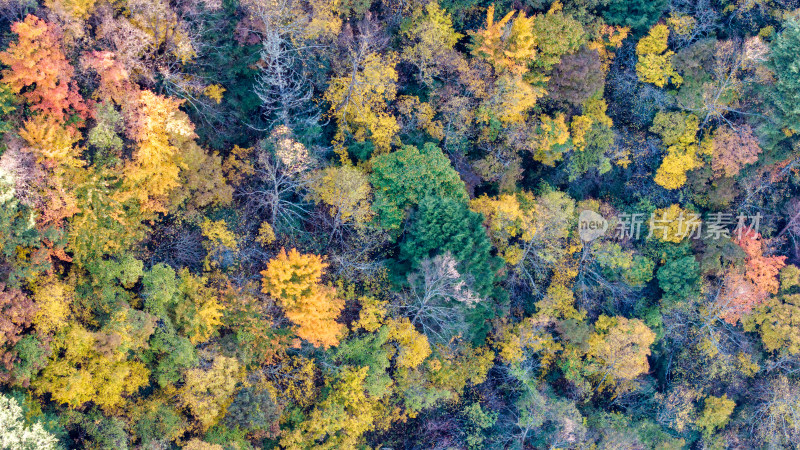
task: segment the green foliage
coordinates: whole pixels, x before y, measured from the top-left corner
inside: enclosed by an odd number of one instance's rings
[[[657,277],[660,287],[663,292],[662,301],[665,305],[673,304],[690,299],[691,297],[699,294],[700,290],[700,266],[694,256],[685,256],[675,259],[670,260],[657,269]]]
[[[472,278],[472,287],[479,295],[487,296],[492,294],[498,271],[503,266],[502,259],[492,255],[492,245],[482,225],[484,219],[482,215],[469,210],[466,204],[454,199],[429,196],[422,200],[413,220],[401,245],[400,259],[410,263],[411,267],[417,267],[422,260],[439,254],[450,253],[459,263],[459,272]]]
[[[668,4],[668,0],[610,0],[607,7],[603,10],[603,18],[610,24],[630,27],[635,34],[640,35],[644,34],[652,25],[658,21]]]
[[[800,132],[798,121],[800,117],[800,82],[796,76],[796,61],[795,56],[800,46],[800,21],[791,18],[785,24],[783,31],[778,34],[771,47],[771,54],[770,67],[775,73],[776,81],[773,85],[774,93],[770,96],[777,111],[781,127],[785,127],[793,133]],[[772,130],[777,131],[773,125]]]
[[[433,144],[427,142],[421,150],[411,146],[406,146],[392,153],[377,156],[371,159],[373,170],[370,179],[375,191],[372,207],[378,216],[377,220],[381,227],[392,232],[398,231],[407,215],[407,209],[417,205],[427,196],[451,198],[464,203],[468,199],[463,183],[443,152]]]

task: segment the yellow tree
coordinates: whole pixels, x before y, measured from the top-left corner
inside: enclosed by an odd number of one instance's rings
[[[132,197],[138,200],[143,210],[153,212],[166,212],[169,193],[180,185],[180,168],[177,162],[179,150],[173,143],[176,138],[188,139],[194,136],[194,128],[186,115],[179,110],[182,101],[157,95],[145,89],[139,93],[135,122],[131,124],[138,148],[125,171],[125,187]]]
[[[439,65],[450,56],[453,48],[462,35],[454,31],[452,21],[449,14],[439,6],[435,0],[425,6],[414,11],[410,21],[410,25],[402,30],[402,34],[409,42],[404,48],[401,54],[402,58],[415,65],[420,73],[420,77],[426,84],[431,85],[434,77],[440,74]]]
[[[660,135],[663,143],[667,148],[667,154],[664,158],[661,165],[657,170],[654,181],[667,189],[677,189],[684,185],[687,179],[686,173],[701,166],[700,154],[710,154],[712,150],[709,140],[698,142],[697,134],[699,129],[699,120],[696,115],[677,112],[666,112],[660,111],[655,117],[650,131]]]
[[[540,122],[528,144],[529,149],[533,154],[533,159],[549,166],[554,166],[554,164],[563,158],[563,154],[571,148],[569,129],[563,113],[557,113],[554,118],[544,114],[540,116]]]
[[[524,243],[531,241],[536,233],[535,218],[536,213],[533,195],[524,191],[517,194],[505,194],[495,197],[489,197],[485,194],[471,201],[470,207],[473,211],[481,213],[485,218],[484,224],[487,228],[493,244],[497,249],[499,253],[508,264],[517,265],[522,261],[524,253]]]
[[[383,57],[376,53],[371,53],[353,64],[352,73],[347,75],[333,78],[323,98],[331,104],[329,115],[337,120],[337,130],[333,141],[342,156],[345,143],[350,136],[358,142],[370,140],[378,151],[389,151],[392,139],[399,130],[396,118],[387,111],[387,104],[395,99],[398,76],[395,67],[394,56]]]
[[[124,404],[126,396],[134,394],[139,388],[148,384],[149,372],[142,362],[128,360],[128,354],[107,344],[113,342],[113,337],[91,332],[79,325],[73,324],[59,334],[53,342],[53,357],[37,379],[32,383],[35,391],[40,394],[49,393],[55,401],[77,408],[90,400],[108,412],[115,411]]]
[[[318,172],[309,186],[309,198],[316,203],[321,203],[327,206],[331,215],[335,220],[337,225],[343,222],[353,222],[357,224],[364,224],[373,216],[369,201],[371,190],[367,175],[357,168],[351,165],[344,165],[337,167],[328,167]]]
[[[281,439],[281,446],[288,449],[324,449],[357,448],[361,447],[364,433],[374,428],[373,422],[377,419],[380,405],[377,400],[369,395],[365,389],[365,381],[369,367],[354,368],[346,366],[335,379],[329,381],[330,393],[322,402],[318,404],[305,420]]]
[[[321,284],[320,281],[326,265],[320,256],[309,254],[301,254],[294,248],[287,253],[283,248],[280,253],[268,263],[267,269],[262,272],[262,291],[274,297],[283,308],[286,315],[295,325],[295,334],[316,346],[325,348],[339,344],[339,339],[345,328],[335,321],[343,307],[343,300],[336,298],[336,289]]]
[[[641,321],[637,319],[630,319],[620,316],[612,317],[601,315],[595,323],[595,331],[588,340],[589,350],[587,354],[588,370],[597,380],[599,387],[613,386],[616,381],[632,380],[649,370],[648,357],[650,353],[650,347],[655,340],[655,334]]]
[[[242,372],[238,362],[235,358],[226,357],[221,355],[215,355],[208,369],[197,368],[187,371],[185,378],[185,383],[178,393],[179,400],[182,406],[186,407],[197,419],[202,430],[206,430],[218,420],[224,413],[227,405],[229,405],[235,392],[237,384],[241,379]]]
[[[676,54],[668,49],[667,42],[669,35],[669,29],[666,25],[660,24],[653,27],[647,36],[643,37],[639,42],[636,49],[638,58],[636,69],[637,74],[640,80],[644,82],[651,83],[659,87],[664,87],[669,81],[676,87],[682,83],[683,79],[672,66],[672,57]]]
[[[472,54],[485,60],[491,64],[497,73],[509,73],[519,76],[528,71],[528,65],[535,60],[537,53],[536,47],[537,43],[532,31],[533,22],[534,18],[528,18],[522,11],[512,20],[517,11],[512,11],[496,22],[494,16],[495,8],[492,4],[487,10],[486,24],[485,28],[472,34],[473,38],[473,45]]]

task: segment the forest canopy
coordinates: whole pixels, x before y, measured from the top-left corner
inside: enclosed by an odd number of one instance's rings
[[[0,0],[0,448],[15,450],[93,449],[194,450],[317,449],[665,449],[796,448],[800,439],[800,41],[800,0],[358,0]]]

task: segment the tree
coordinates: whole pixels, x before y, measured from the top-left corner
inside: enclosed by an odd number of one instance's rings
[[[404,59],[415,65],[419,73],[420,79],[429,86],[433,84],[433,77],[439,76],[442,70],[440,65],[451,57],[453,48],[462,35],[454,31],[450,15],[440,7],[435,0],[422,7],[415,9],[407,23],[403,28],[401,32],[408,43],[404,48],[401,55]]]
[[[641,39],[637,45],[636,49],[638,60],[636,67],[636,71],[641,81],[654,84],[659,87],[663,87],[669,82],[677,87],[682,83],[683,79],[672,66],[672,57],[676,54],[667,48],[667,41],[669,34],[669,28],[665,25],[657,25],[651,29],[649,34]]]
[[[649,367],[647,358],[650,354],[650,347],[655,340],[655,335],[644,323],[637,319],[627,319],[620,316],[612,317],[601,315],[595,323],[595,333],[588,339],[589,350],[587,354],[588,371],[597,379],[597,384],[602,387],[613,385],[617,381],[631,380],[648,371]]]
[[[774,84],[774,92],[770,99],[774,105],[782,125],[793,132],[800,132],[800,112],[797,105],[800,104],[800,83],[795,75],[796,68],[794,56],[800,47],[800,22],[796,19],[790,19],[785,22],[783,31],[777,35],[771,46],[771,58],[767,64],[774,72],[777,79]]]
[[[569,130],[565,120],[565,115],[559,112],[554,118],[544,114],[540,116],[540,120],[529,143],[529,149],[533,155],[533,159],[549,166],[553,166],[563,158],[563,154],[571,148],[571,144]]]
[[[460,201],[467,201],[467,194],[464,185],[457,172],[453,169],[447,156],[434,144],[426,143],[421,150],[413,146],[405,146],[390,154],[376,156],[371,160],[373,169],[370,179],[375,191],[372,207],[377,214],[379,223],[384,229],[394,232],[398,231],[407,215],[407,208],[417,205],[425,196],[433,196],[456,199]]]
[[[486,194],[470,201],[470,209],[481,214],[485,217],[484,223],[494,246],[506,262],[511,265],[518,265],[524,256],[523,244],[533,239],[536,233],[535,218],[536,214],[535,201],[532,194],[523,191],[515,195],[505,194],[495,197],[488,197]]]
[[[739,174],[740,170],[745,166],[756,162],[761,151],[758,140],[752,133],[751,128],[747,125],[743,125],[735,130],[728,127],[721,127],[716,130],[713,140],[712,168],[718,176],[734,177]]]
[[[726,394],[720,397],[709,396],[705,398],[703,411],[700,417],[696,420],[696,425],[702,429],[705,436],[710,437],[716,431],[725,427],[730,420],[730,417],[736,405],[734,401],[728,398]]]
[[[222,324],[222,319],[224,308],[220,301],[220,293],[209,285],[208,277],[194,275],[186,268],[181,269],[177,274],[172,268],[160,263],[152,267],[142,278],[142,295],[144,299],[144,310],[169,323],[172,328],[191,340],[192,344],[196,344],[208,341]]]
[[[127,353],[120,352],[113,343],[113,336],[100,333],[95,334],[76,324],[72,324],[57,335],[53,343],[53,355],[48,365],[32,384],[36,392],[40,394],[49,393],[55,401],[77,408],[89,401],[93,402],[109,412],[117,410],[125,403],[125,397],[133,394],[148,383],[149,372],[141,362],[128,359]]]
[[[296,325],[294,333],[316,346],[325,348],[337,345],[344,326],[335,322],[343,307],[343,301],[336,298],[336,289],[320,284],[323,272],[327,265],[319,256],[311,254],[301,254],[294,248],[287,253],[283,248],[280,253],[268,263],[267,269],[262,272],[262,291],[277,299],[287,317]]]
[[[495,7],[491,4],[487,10],[486,24],[485,28],[472,34],[473,41],[472,54],[486,60],[492,65],[498,74],[508,73],[516,76],[520,76],[528,71],[528,64],[534,61],[537,55],[537,42],[532,30],[534,18],[529,18],[522,12],[511,11],[498,21],[494,20]],[[518,17],[512,19],[516,13]]]
[[[18,42],[11,43],[6,51],[0,53],[0,62],[11,67],[2,72],[3,77],[2,82],[9,86],[15,94],[21,94],[29,103],[33,111],[39,111],[60,123],[64,123],[68,114],[75,112],[82,118],[86,118],[87,110],[72,79],[73,69],[61,50],[62,38],[54,26],[33,15],[28,15],[23,22],[15,22],[10,29],[19,36]],[[24,88],[31,88],[22,93]]]
[[[668,261],[658,269],[657,274],[658,283],[660,288],[664,293],[662,301],[668,304],[676,304],[680,302],[691,298],[699,293],[701,276],[698,262],[692,255],[688,255]]]
[[[364,56],[353,56],[352,74],[338,77],[332,79],[323,98],[331,105],[329,115],[337,120],[337,131],[334,138],[334,143],[340,150],[341,156],[345,143],[352,137],[357,142],[364,142],[369,139],[378,151],[385,152],[389,151],[394,135],[400,130],[396,120],[387,110],[387,104],[395,99],[397,76],[394,57],[382,57],[376,53],[371,53]]]
[[[576,53],[564,55],[554,67],[548,83],[548,93],[554,100],[567,102],[572,105],[579,106],[597,92],[602,90],[605,82],[605,78],[599,54],[596,50],[584,47]]]
[[[796,412],[800,406],[800,386],[795,382],[790,380],[784,375],[779,375],[774,378],[764,381],[754,392],[755,401],[752,412],[748,419],[750,426],[759,442],[777,448],[790,446],[800,438],[800,429],[797,425],[797,416]]]
[[[325,204],[329,209],[329,214],[334,217],[336,229],[341,223],[353,222],[358,225],[364,225],[372,216],[369,201],[371,193],[371,188],[368,177],[359,169],[351,165],[345,165],[337,167],[329,167],[322,170],[315,176],[309,186],[309,196],[314,202]]]
[[[22,339],[24,330],[31,325],[33,318],[37,311],[34,303],[22,292],[16,289],[7,289],[4,283],[0,283],[0,363],[4,370],[0,371],[0,380],[7,382],[13,369],[17,354],[13,347]]]
[[[125,171],[125,187],[132,197],[139,202],[143,210],[154,212],[166,212],[169,193],[180,185],[178,158],[180,149],[174,145],[176,141],[181,142],[194,137],[194,127],[185,114],[178,109],[182,101],[160,96],[146,90],[140,92],[137,101],[137,117],[132,127],[135,140],[138,144],[138,148]]]
[[[534,16],[531,28],[538,50],[537,58],[533,62],[533,66],[544,71],[548,71],[561,60],[562,56],[574,53],[585,43],[585,34],[582,25],[570,15],[563,12],[561,2],[555,1],[546,14]]]
[[[5,395],[0,395],[0,447],[19,450],[55,450],[60,448],[58,440],[54,435],[44,429],[41,423],[37,421],[31,425],[27,425],[22,409],[19,405],[16,400]]]
[[[39,279],[32,283],[33,299],[36,305],[36,312],[32,322],[39,333],[46,335],[56,333],[69,324],[72,314],[71,308],[74,297],[74,287],[60,280],[54,274]]]
[[[362,435],[372,428],[378,412],[376,402],[364,389],[364,383],[369,367],[355,368],[347,367],[334,379],[328,381],[329,395],[316,406],[307,419],[281,438],[281,445],[288,449],[301,449],[314,448],[327,449],[356,447],[363,439]]]
[[[797,288],[798,284],[797,279],[800,272],[796,266],[788,265],[781,270],[781,286],[779,294],[771,297],[762,304],[757,306],[750,317],[743,321],[746,330],[751,331],[757,329],[765,348],[769,351],[794,355],[800,352],[800,295]]]
[[[458,262],[448,253],[430,258],[423,259],[419,264],[419,270],[409,274],[407,278],[409,289],[402,298],[401,307],[403,312],[409,319],[411,325],[420,327],[432,342],[447,342],[455,336],[467,333],[466,311],[477,306],[483,300],[472,291],[457,268]]]
[[[716,300],[716,306],[721,309],[721,317],[730,324],[734,324],[742,318],[750,314],[753,308],[765,302],[771,294],[777,294],[780,286],[778,275],[780,271],[785,265],[786,256],[763,256],[761,235],[750,229],[743,229],[734,240],[744,251],[746,255],[744,268],[731,268],[725,276],[722,288]]]
[[[603,15],[607,22],[613,25],[619,25],[629,27],[638,35],[644,34],[660,17],[668,4],[667,0],[611,0],[606,3],[608,8],[604,8]]]
[[[676,189],[681,187],[687,182],[686,172],[699,167],[702,163],[700,154],[707,153],[710,149],[706,142],[698,144],[697,135],[699,128],[699,119],[691,114],[677,113],[666,113],[659,110],[649,131],[661,135],[663,144],[667,147],[667,153],[657,171],[653,181],[667,189]]]
[[[409,262],[413,268],[419,267],[423,260],[449,252],[458,263],[458,271],[469,279],[468,285],[481,296],[491,295],[498,271],[502,266],[502,260],[491,253],[492,248],[491,243],[482,224],[484,219],[482,215],[469,210],[465,204],[453,199],[429,196],[422,200],[414,220],[407,229],[406,237],[401,244],[400,259]]]
[[[186,380],[178,395],[180,404],[188,409],[198,421],[202,430],[205,431],[223,417],[226,408],[235,393],[237,384],[241,378],[241,369],[236,359],[215,354],[210,360],[207,369],[197,368],[187,371],[185,376]]]
[[[528,111],[536,105],[539,99],[547,93],[542,85],[533,85],[527,82],[519,75],[505,73],[497,78],[488,97],[483,103],[483,107],[477,110],[477,119],[481,122],[490,124],[494,121],[500,121],[503,125],[520,124],[526,120]]]

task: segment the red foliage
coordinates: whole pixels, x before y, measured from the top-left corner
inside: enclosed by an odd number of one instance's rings
[[[36,307],[33,302],[18,289],[6,289],[4,284],[0,282],[0,366],[4,367],[7,371],[0,370],[0,381],[7,381],[11,375],[5,372],[12,370],[17,354],[11,349],[22,337],[24,330],[31,326],[32,320],[36,312]]]

